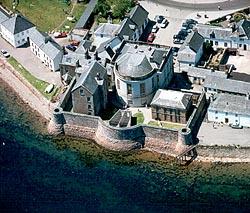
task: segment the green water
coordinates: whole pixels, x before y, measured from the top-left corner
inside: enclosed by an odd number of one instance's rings
[[[1,212],[248,212],[250,208],[250,164],[231,164],[193,163],[187,167],[182,167],[175,164],[173,159],[163,157],[157,154],[143,151],[135,151],[131,153],[121,153],[111,152],[100,147],[91,141],[81,141],[76,139],[59,137],[55,138],[46,135],[46,122],[42,119],[18,98],[10,90],[1,80],[0,96],[0,204]]]

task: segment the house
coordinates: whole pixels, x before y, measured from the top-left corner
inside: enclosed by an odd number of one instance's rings
[[[147,25],[149,20],[148,19],[148,12],[139,4],[137,4],[131,11],[128,17],[127,17],[121,22],[120,27],[118,30],[117,35],[121,38],[127,40],[138,41],[143,32]]]
[[[214,48],[236,48],[242,50],[250,50],[250,21],[248,20],[242,20],[237,23],[235,23],[230,27],[224,28],[224,27],[201,24],[198,24],[196,27],[197,31],[204,37],[206,41],[209,41]]]
[[[229,94],[218,94],[216,99],[211,103],[208,109],[208,121],[215,122],[223,123],[228,125],[231,124],[241,126],[250,127],[250,103],[249,92],[246,97],[242,96],[241,96]]]
[[[194,67],[190,66],[191,67],[188,67],[187,71],[185,71],[187,74],[189,81],[193,84],[199,85],[203,85],[205,80],[208,76],[214,76],[223,78],[227,78],[227,73],[219,71],[218,71],[207,69],[202,68],[198,67]]]
[[[7,12],[5,12],[0,6],[0,36],[2,34],[1,31],[1,23],[9,19],[10,17]]]
[[[156,120],[173,122],[185,124],[187,122],[190,115],[190,111],[192,104],[192,99],[191,101],[192,95],[190,94],[183,93],[179,91],[176,91],[159,89],[156,93],[151,103],[152,114],[152,118]]]
[[[61,62],[63,56],[63,52],[64,52],[61,46],[55,42],[52,38],[45,33],[40,32],[36,29],[35,29],[31,31],[29,36],[30,40],[30,48],[31,50],[50,70],[55,71],[59,69],[59,65]]]
[[[192,66],[196,66],[200,59],[203,53],[203,47],[204,39],[198,32],[194,31],[190,34],[189,34],[182,46],[180,48],[178,54],[177,59],[180,64],[180,66],[185,65]]]
[[[117,32],[117,31],[120,26],[121,25],[117,24],[103,23],[104,24],[100,24],[100,26],[95,30],[94,35],[94,45],[96,46],[100,46],[100,44],[109,40],[114,37]]]
[[[29,36],[32,30],[35,29],[35,26],[28,20],[24,17],[19,14],[15,14],[14,16],[4,21],[0,24],[2,35],[2,37],[12,45],[12,46],[17,47],[21,46],[25,44],[29,41]]]
[[[102,110],[106,108],[107,102],[107,72],[105,68],[101,64],[96,61],[93,61],[90,67],[83,72],[81,74],[79,78],[76,78],[76,82],[74,86],[71,91],[73,108],[73,112],[86,114],[91,115],[99,115]]]
[[[250,90],[250,83],[248,82],[241,81],[215,76],[209,75],[211,76],[207,76],[203,85],[204,87],[205,92],[209,95],[207,96],[213,95],[219,93],[225,93],[243,96],[246,96],[247,92],[249,92]]]
[[[144,43],[123,41],[123,43],[116,57],[114,68],[114,75],[116,91],[118,96],[119,101],[123,107],[130,106],[135,106],[137,107],[142,106],[149,105],[156,91],[160,88],[166,88],[169,84],[173,76],[173,58],[172,49],[170,48],[163,47],[159,45],[149,45]]]

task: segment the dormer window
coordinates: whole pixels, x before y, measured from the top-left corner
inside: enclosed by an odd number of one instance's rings
[[[215,38],[215,34],[213,30],[210,34],[210,38]]]

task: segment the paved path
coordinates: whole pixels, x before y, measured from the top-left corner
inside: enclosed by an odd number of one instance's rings
[[[33,75],[37,78],[53,84],[59,86],[62,84],[60,78],[60,72],[52,72],[31,52],[30,47],[23,47],[15,48],[13,47],[1,37],[0,38],[0,49],[4,49],[8,51],[10,54],[12,56],[25,68]]]

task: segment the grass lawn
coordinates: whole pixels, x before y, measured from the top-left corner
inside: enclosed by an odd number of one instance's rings
[[[16,8],[17,11],[19,11],[31,21],[42,31],[46,32],[51,31],[58,26],[59,26],[68,15],[65,13],[69,13],[71,11],[73,4],[68,5],[61,0],[20,0],[18,5]],[[81,3],[77,4],[74,10],[72,15],[76,17],[77,19],[78,20],[85,8],[85,4],[84,3]],[[12,10],[12,0],[0,0],[4,6],[11,10]],[[74,23],[69,23],[65,24],[71,27],[76,24]]]
[[[177,129],[177,130],[182,128],[184,125],[176,123],[161,122],[162,127],[164,128],[173,129]],[[151,121],[147,124],[150,126],[153,126],[160,127],[159,122],[155,121]]]
[[[144,122],[144,118],[143,113],[139,112],[137,113],[132,116],[137,118],[137,124],[142,124]]]
[[[59,90],[59,88],[54,88],[52,92],[50,93],[49,94],[44,92],[46,88],[49,84],[49,83],[38,79],[35,77],[20,64],[16,60],[15,58],[11,57],[8,60],[8,61],[15,69],[17,71],[32,85],[43,95],[49,100],[51,100],[54,96],[58,94]]]

